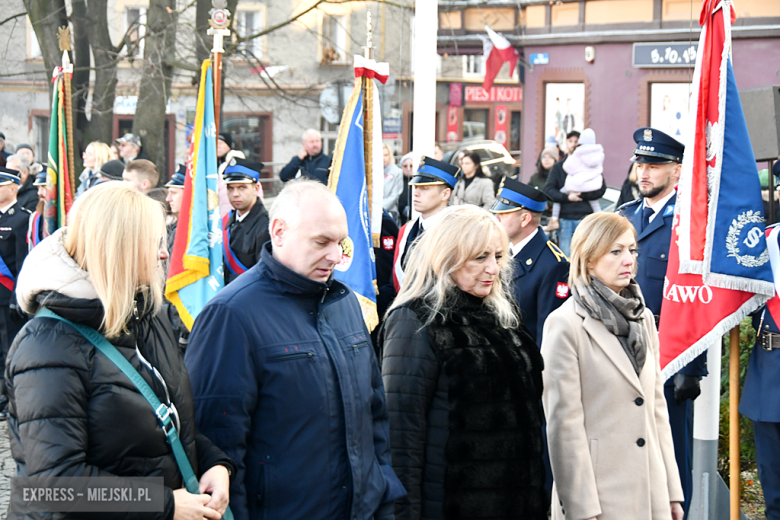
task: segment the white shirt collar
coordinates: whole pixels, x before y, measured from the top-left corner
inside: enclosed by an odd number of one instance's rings
[[[510,243],[510,252],[512,257],[516,256],[531,240],[535,237],[538,232],[539,228],[537,227],[531,234],[522,240],[516,245]]]
[[[423,218],[422,214],[419,215],[419,219],[420,227],[424,230],[435,222],[436,218],[441,214],[441,210],[435,214],[430,216],[427,218]]]
[[[655,218],[661,211],[666,205],[673,195],[674,196],[676,194],[676,190],[672,189],[670,193],[663,198],[652,205],[648,206],[646,198],[643,202],[642,208],[649,207],[655,212],[649,217],[649,222],[652,222]]]
[[[236,212],[236,222],[242,222],[248,215],[251,211],[251,208],[250,210],[245,212],[243,215],[239,215],[237,211]]]
[[[15,199],[14,201],[5,207],[4,208],[0,208],[0,213],[4,214],[17,202]]]

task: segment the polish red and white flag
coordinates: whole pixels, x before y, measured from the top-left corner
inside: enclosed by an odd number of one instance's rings
[[[492,88],[494,80],[504,63],[509,62],[509,72],[510,76],[513,74],[519,57],[519,53],[504,36],[494,31],[486,25],[485,29],[488,35],[488,39],[483,37],[483,54],[485,58],[485,78],[483,84],[483,89],[488,91]]]

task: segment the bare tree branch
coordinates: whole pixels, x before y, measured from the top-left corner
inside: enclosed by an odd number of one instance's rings
[[[0,21],[0,25],[2,25],[10,21],[20,17],[25,16],[27,15],[26,11],[24,12],[18,13],[14,15],[8,17]]]

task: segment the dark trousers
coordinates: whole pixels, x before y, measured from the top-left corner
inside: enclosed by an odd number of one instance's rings
[[[685,517],[687,518],[692,490],[692,468],[693,446],[693,403],[690,399],[678,404],[674,397],[674,385],[663,387],[666,400],[674,446],[675,456],[678,468],[685,501],[681,504],[685,512]]]
[[[23,325],[22,321],[11,317],[8,304],[4,305],[0,305],[0,392],[3,396],[7,395],[4,376],[5,376],[5,365],[10,346],[16,335],[20,330]]]
[[[765,500],[765,515],[768,520],[780,520],[780,423],[753,421],[758,472]]]

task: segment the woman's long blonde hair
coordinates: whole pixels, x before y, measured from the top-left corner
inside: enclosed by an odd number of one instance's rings
[[[69,255],[85,270],[89,272],[92,283],[104,308],[104,316],[101,328],[107,337],[117,337],[126,330],[126,325],[133,315],[135,298],[140,292],[146,307],[138,312],[158,311],[162,302],[164,280],[159,256],[166,230],[163,210],[161,205],[140,192],[130,184],[122,182],[105,182],[89,190],[79,199],[70,212],[65,247]]]
[[[399,293],[388,312],[412,300],[421,299],[432,312],[425,326],[437,316],[446,316],[446,294],[455,286],[454,273],[463,267],[467,261],[474,259],[487,250],[494,231],[498,232],[502,242],[503,258],[499,263],[500,271],[492,290],[483,302],[494,312],[502,327],[515,328],[519,322],[509,292],[512,267],[509,258],[507,235],[494,216],[485,210],[473,205],[462,205],[447,208],[437,215],[436,220],[415,243],[414,248],[409,254],[404,280]]]
[[[110,147],[106,144],[102,142],[98,141],[92,141],[86,148],[92,147],[93,153],[95,158],[95,162],[92,170],[95,171],[99,170],[102,166],[102,165],[111,160],[111,151]]]

